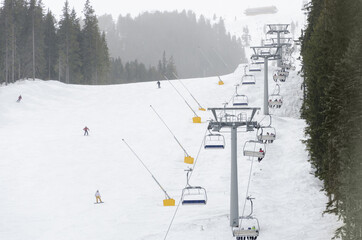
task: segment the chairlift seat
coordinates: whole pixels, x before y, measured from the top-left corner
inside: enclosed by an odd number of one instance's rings
[[[183,200],[182,203],[184,205],[190,204],[191,205],[198,205],[196,204],[205,205],[206,203],[206,201],[204,200]]]
[[[234,236],[237,237],[255,237],[259,236],[259,232],[257,230],[247,229],[234,229],[233,232]]]
[[[253,75],[244,75],[242,78],[242,84],[245,85],[252,85],[256,83],[255,78],[255,76]]]
[[[254,72],[259,71],[261,71],[261,69],[260,65],[258,65],[254,63],[250,65],[249,70],[250,71]]]
[[[261,141],[274,141],[276,138],[277,137],[273,134],[274,135],[270,134],[269,135],[265,134],[267,135],[258,135],[258,140]]]
[[[265,152],[254,151],[248,150],[244,150],[244,156],[248,156],[253,157],[263,158],[265,156]]]
[[[269,103],[269,107],[280,106],[282,106],[282,102],[277,101],[273,100],[275,101],[270,101]]]
[[[184,188],[182,192],[182,199],[181,201],[183,205],[203,205],[207,204],[207,196],[206,191],[203,187],[197,186],[189,186],[185,188]]]
[[[243,95],[237,95],[233,97],[233,106],[248,106],[248,100],[247,96]]]
[[[235,102],[234,101],[233,106],[248,106],[248,103],[246,102]]]
[[[289,76],[289,72],[287,71],[278,71],[278,75],[280,76],[284,76],[288,77]]]
[[[211,134],[213,133],[206,135],[204,141],[204,148],[207,149],[224,149],[225,147],[225,139],[223,135],[219,134]]]
[[[254,82],[244,82],[241,84],[246,85],[254,85],[256,83]]]

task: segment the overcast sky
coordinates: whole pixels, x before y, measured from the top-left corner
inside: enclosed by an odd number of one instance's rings
[[[98,16],[107,13],[112,15],[115,20],[120,14],[124,15],[129,13],[133,16],[135,16],[142,12],[147,11],[160,10],[162,11],[166,10],[170,11],[175,10],[192,10],[197,14],[203,14],[210,17],[215,13],[219,16],[238,16],[242,15],[244,10],[249,7],[266,6],[276,5],[280,9],[286,5],[294,7],[301,8],[301,0],[91,0],[90,2]],[[56,15],[57,19],[61,13],[65,0],[43,0],[46,9],[48,8]],[[78,16],[83,16],[83,9],[86,0],[69,0],[69,5],[76,10]]]

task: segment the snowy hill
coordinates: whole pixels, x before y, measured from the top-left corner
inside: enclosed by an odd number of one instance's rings
[[[224,133],[226,140],[226,149],[211,151],[201,148],[208,121],[212,117],[210,112],[196,111],[202,119],[202,124],[192,124],[193,114],[168,82],[162,81],[160,90],[154,82],[111,86],[87,86],[67,85],[54,81],[31,81],[22,81],[0,88],[0,146],[1,150],[0,173],[0,185],[3,195],[0,211],[0,239],[14,240],[33,239],[55,240],[84,239],[163,239],[177,207],[162,207],[164,195],[151,177],[120,139],[124,138],[130,144],[161,184],[176,201],[177,205],[186,182],[186,165],[183,161],[183,152],[171,135],[149,106],[153,106],[162,117],[192,157],[198,158],[190,183],[207,189],[208,201],[207,206],[180,206],[166,239],[233,239],[229,225],[230,161],[230,133]],[[260,163],[254,161],[251,177],[250,194],[254,197],[255,215],[260,221],[261,229],[259,239],[329,239],[337,225],[335,216],[321,216],[327,199],[320,190],[322,184],[310,174],[311,169],[304,146],[301,142],[305,122],[297,118],[301,101],[300,80],[294,71],[280,89],[285,103],[281,109],[274,109],[272,126],[276,128],[278,140],[267,146],[266,158]],[[226,84],[219,87],[217,78],[192,79],[182,80],[204,107],[221,107],[224,102],[230,100],[243,73],[242,65],[233,73],[222,78]],[[241,154],[244,142],[255,138],[255,132],[245,133],[239,132],[238,137],[239,207],[242,212],[251,163]],[[259,71],[256,75],[257,82],[255,86],[242,86],[241,92],[247,95],[251,106],[262,107],[263,74]],[[195,110],[197,106],[179,82],[172,81]],[[104,204],[93,204],[95,200],[94,193],[99,188]],[[83,136],[83,126],[90,127],[90,136]],[[24,99],[19,103],[14,102],[20,93]],[[270,81],[269,90],[273,90],[274,82]],[[261,111],[257,117],[263,119]],[[270,67],[270,77],[274,68]]]

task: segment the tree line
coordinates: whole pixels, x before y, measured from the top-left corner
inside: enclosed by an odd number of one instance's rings
[[[307,124],[305,131],[307,136],[306,145],[310,155],[310,161],[314,169],[315,176],[322,180],[324,185],[323,189],[326,193],[329,199],[325,212],[337,214],[344,224],[336,230],[335,237],[347,240],[352,240],[362,239],[362,150],[361,146],[362,140],[362,13],[362,2],[358,0],[312,0],[304,7],[308,14],[308,24],[301,38],[302,42],[301,54],[303,59],[303,66],[302,73],[304,77],[305,97],[301,113]]]
[[[150,81],[160,80],[165,78],[170,79],[175,79],[177,75],[176,67],[174,63],[173,56],[167,58],[166,53],[167,52],[163,52],[162,59],[158,61],[157,68],[153,66],[147,67],[142,63],[138,62],[138,60],[130,61],[123,64],[121,58],[119,57],[111,60],[111,70],[110,74],[112,77],[112,83],[130,83]]]
[[[0,81],[6,83],[13,82],[17,79],[29,78],[54,79],[67,83],[86,84],[99,84],[104,83],[109,70],[109,56],[108,49],[104,33],[100,32],[96,15],[88,0],[86,2],[84,8],[84,19],[81,26],[81,22],[74,10],[71,10],[68,1],[66,1],[62,11],[61,19],[57,23],[55,18],[49,9],[45,15],[41,0],[32,0],[28,1],[20,0],[5,0],[0,12],[0,70],[3,74],[0,75]]]
[[[231,35],[226,30],[224,22],[222,18],[207,19],[201,14],[198,18],[194,12],[183,10],[184,11],[162,12],[158,11],[154,12],[145,12],[135,17],[129,15],[123,16],[121,14],[115,22],[111,15],[104,15],[99,17],[99,24],[101,29],[106,32],[106,37],[112,58],[116,58],[120,57],[125,61],[133,61],[136,59],[148,66],[158,66],[158,60],[163,51],[173,57],[173,63],[177,68],[179,76],[184,78],[189,77],[200,77],[225,74],[234,71],[235,69],[245,57],[245,54],[241,43],[241,39]]]
[[[105,84],[146,81],[162,79],[165,74],[170,78],[174,78],[171,72],[177,72],[172,56],[167,60],[165,52],[157,67],[148,67],[136,60],[123,63],[120,58],[114,59],[109,57],[109,51],[106,39],[106,34],[99,29],[98,20],[89,0],[85,2],[82,19],[78,17],[74,9],[70,8],[68,1],[65,2],[60,19],[58,22],[50,10],[45,13],[41,0],[5,0],[0,10],[0,83],[12,83],[19,79],[33,79],[58,80],[65,83],[78,84]]]

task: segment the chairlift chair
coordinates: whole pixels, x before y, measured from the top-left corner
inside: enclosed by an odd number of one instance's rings
[[[245,85],[252,85],[256,83],[255,76],[253,75],[244,75],[242,78],[242,84]]]
[[[260,65],[259,65],[255,63],[251,63],[249,67],[249,71],[255,72],[256,71],[261,71],[261,69]]]
[[[207,203],[207,196],[206,189],[200,186],[191,186],[189,183],[189,173],[193,170],[191,169],[186,170],[187,172],[187,183],[186,187],[182,190],[182,196],[181,201],[182,205],[206,205]]]
[[[204,139],[204,149],[224,149],[225,147],[225,140],[224,136],[220,134],[216,134],[210,133],[211,134],[207,134]]]
[[[266,153],[266,146],[265,144],[258,141],[250,140],[248,141],[246,141],[244,145],[243,152],[244,156],[256,157],[260,158],[264,158],[264,157]],[[264,150],[262,151],[264,152],[260,152],[260,149]]]
[[[263,45],[266,46],[273,46],[273,44],[274,44],[272,39],[268,38],[263,40]]]
[[[281,75],[280,76],[279,71],[275,71],[273,75],[273,79],[274,81],[278,81],[279,80],[281,82],[285,82],[286,78],[286,77],[285,75]]]
[[[207,196],[205,188],[198,186],[188,186],[184,188],[182,192],[182,200],[181,200],[183,205],[203,205],[207,204]]]
[[[289,71],[286,71],[278,70],[277,73],[279,76],[284,76],[288,77],[289,75]]]
[[[256,133],[257,135],[257,139],[262,142],[266,142],[271,143],[276,139],[276,131],[274,127],[261,127],[259,128],[258,128]]]
[[[260,227],[259,222],[257,218],[250,216],[246,217],[239,217],[241,224],[239,224],[239,227],[233,229],[233,236],[236,237],[237,240],[252,239],[257,239],[258,235],[259,237]]]
[[[268,104],[270,108],[275,108],[273,107],[279,108],[281,107],[283,103],[283,99],[281,95],[277,94],[271,94],[269,97]]]
[[[233,229],[233,236],[238,240],[243,240],[247,239],[252,240],[256,240],[259,235],[260,230],[260,226],[259,222],[257,218],[252,216],[253,212],[253,204],[252,200],[254,199],[249,196],[248,195],[247,200],[249,200],[251,204],[251,211],[249,215],[239,217],[239,225],[238,227]]]
[[[242,95],[236,94],[233,98],[233,106],[248,106],[248,97],[246,95]]]

